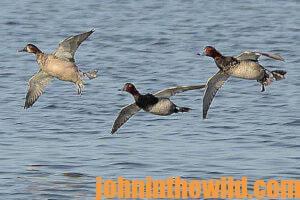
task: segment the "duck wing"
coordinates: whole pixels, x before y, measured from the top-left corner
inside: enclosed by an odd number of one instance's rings
[[[112,128],[111,134],[113,134],[127,121],[135,114],[142,109],[138,107],[136,103],[131,103],[133,104],[128,105],[125,107],[119,112],[118,116],[115,121]]]
[[[165,89],[162,90],[155,93],[154,96],[157,97],[163,97],[168,98],[175,95],[175,94],[187,91],[192,90],[202,89],[205,88],[206,85],[205,84],[201,84],[201,85],[182,86],[173,87]]]
[[[271,58],[275,60],[284,61],[284,58],[277,54],[270,53],[256,52],[244,51],[246,52],[244,52],[239,55],[235,57],[236,59],[241,61],[244,60],[252,60],[257,62],[260,56],[265,56]]]
[[[225,82],[229,77],[229,75],[228,75],[222,71],[219,71],[213,76],[209,79],[207,83],[205,92],[203,100],[203,119],[205,119],[207,115],[208,110],[218,90],[222,87]]]
[[[75,62],[74,56],[77,49],[83,41],[87,39],[95,30],[93,28],[91,31],[83,33],[73,36],[71,36],[60,42],[58,47],[53,54],[58,57],[65,60],[73,62]]]
[[[45,88],[48,84],[54,77],[51,76],[41,70],[40,71],[30,78],[29,83],[28,81],[29,88],[27,92],[26,97],[24,108],[26,109],[31,107],[38,99],[43,93]]]

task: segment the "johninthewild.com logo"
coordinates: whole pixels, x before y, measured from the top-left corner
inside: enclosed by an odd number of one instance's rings
[[[180,177],[170,177],[166,179],[160,179],[156,180],[149,177],[137,180],[124,179],[123,177],[118,177],[117,180],[103,179],[100,177],[96,177],[96,200],[113,198],[126,199],[146,198],[147,199],[182,199],[205,198],[203,199],[211,198],[234,199],[247,199],[254,198],[258,199],[265,198],[288,199],[300,199],[300,180],[255,180],[250,188],[247,177],[243,177],[239,180],[232,177],[221,177],[220,179],[202,180],[187,180]]]

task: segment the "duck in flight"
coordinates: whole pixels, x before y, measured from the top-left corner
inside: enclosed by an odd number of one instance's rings
[[[252,52],[246,51],[237,56],[224,56],[212,46],[206,46],[204,49],[204,55],[213,58],[219,70],[217,73],[208,80],[203,100],[203,118],[206,119],[208,110],[217,92],[227,80],[231,76],[244,79],[252,80],[256,80],[260,83],[262,88],[261,91],[265,91],[265,86],[270,85],[273,80],[280,80],[285,78],[284,75],[288,72],[280,70],[269,71],[259,64],[258,60],[260,56],[265,56],[276,60],[285,61],[280,55],[268,53]],[[199,52],[198,55],[202,55]]]
[[[120,111],[118,116],[115,121],[112,128],[111,134],[115,133],[121,126],[135,114],[142,109],[147,112],[157,115],[165,116],[180,112],[187,112],[191,109],[187,107],[179,107],[172,102],[169,97],[176,95],[175,94],[191,90],[196,90],[205,88],[205,83],[204,85],[182,86],[168,88],[160,91],[153,94],[147,93],[149,94],[140,94],[136,87],[131,83],[126,83],[122,90],[127,92],[131,94],[134,98],[135,102],[125,107]]]
[[[39,66],[39,70],[35,75],[31,77],[28,83],[29,87],[27,92],[26,97],[24,108],[26,109],[31,107],[38,99],[43,93],[45,88],[52,79],[56,78],[60,80],[71,82],[75,84],[77,88],[78,94],[82,94],[82,92],[84,85],[83,77],[86,77],[90,79],[96,78],[98,70],[94,70],[87,72],[81,72],[76,65],[74,57],[76,51],[80,44],[90,36],[95,30],[93,30],[73,36],[67,38],[61,42],[60,42],[58,47],[53,53],[49,54],[42,52],[39,48],[32,44],[28,44],[21,50],[18,52],[26,52],[35,54],[37,62]]]

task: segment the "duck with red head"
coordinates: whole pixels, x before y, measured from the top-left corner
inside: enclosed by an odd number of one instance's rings
[[[247,51],[242,53],[238,56],[224,56],[212,46],[206,46],[203,51],[204,55],[213,58],[219,70],[217,73],[208,80],[206,89],[203,100],[203,118],[206,118],[208,110],[210,106],[213,99],[217,92],[227,80],[231,76],[244,79],[252,80],[256,80],[260,83],[262,87],[261,91],[265,91],[265,86],[270,84],[274,80],[279,80],[284,79],[284,75],[286,74],[286,71],[280,70],[269,71],[259,64],[258,59],[261,56],[265,56],[277,60],[285,61],[280,55],[268,53],[252,52]]]
[[[136,98],[137,98],[141,95],[140,94],[132,83],[126,83],[123,88],[122,91],[125,91],[131,94]]]
[[[169,115],[175,112],[178,112],[177,106],[167,98],[159,98],[149,93],[143,95],[139,93],[135,86],[131,83],[126,83],[123,88],[123,91],[125,91],[129,93],[133,96],[135,101],[139,108],[140,108],[147,112],[158,115]]]
[[[172,101],[168,98],[178,93],[183,92],[190,90],[196,90],[205,88],[205,84],[200,85],[186,86],[179,86],[165,89],[158,92],[154,94],[140,94],[136,87],[131,83],[126,83],[122,90],[127,92],[131,94],[134,98],[135,102],[123,108],[120,112],[117,118],[114,123],[111,133],[115,133],[127,120],[135,114],[142,109],[143,110],[152,114],[157,115],[165,116],[180,112],[188,112],[191,108],[183,107],[179,107],[172,102]]]
[[[26,97],[24,108],[30,108],[38,99],[43,93],[45,88],[52,79],[56,78],[60,80],[65,81],[71,82],[75,84],[77,88],[78,94],[81,94],[84,87],[83,77],[88,77],[90,80],[96,77],[97,70],[93,70],[90,72],[81,72],[78,68],[75,63],[74,56],[77,49],[81,43],[89,37],[95,30],[91,30],[91,31],[70,37],[61,42],[55,52],[51,54],[47,54],[42,52],[39,48],[32,44],[28,44],[21,50],[18,52],[25,52],[32,53],[36,55],[36,60],[39,66],[39,70],[29,81],[29,88]]]
[[[203,50],[204,55],[210,57],[215,58],[213,59],[218,58],[223,58],[223,55],[214,48],[215,47],[210,46],[206,46]]]

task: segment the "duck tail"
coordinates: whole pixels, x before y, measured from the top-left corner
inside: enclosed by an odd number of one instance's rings
[[[262,80],[259,80],[259,82],[260,82],[262,86],[262,90],[260,91],[264,92],[265,90],[265,86],[267,86],[271,84],[274,79],[277,81],[280,80],[285,79],[285,76],[284,76],[287,72],[283,70],[277,70],[271,71],[265,70],[265,74]]]
[[[192,109],[191,108],[185,107],[177,107],[175,111],[175,113],[180,112],[188,112]]]
[[[275,70],[270,72],[272,73],[272,74],[276,81],[280,80],[285,79],[285,76],[284,76],[287,72],[283,70]]]
[[[99,71],[96,69],[86,72],[83,72],[82,75],[87,78],[92,79],[93,79],[97,77],[97,72]]]

